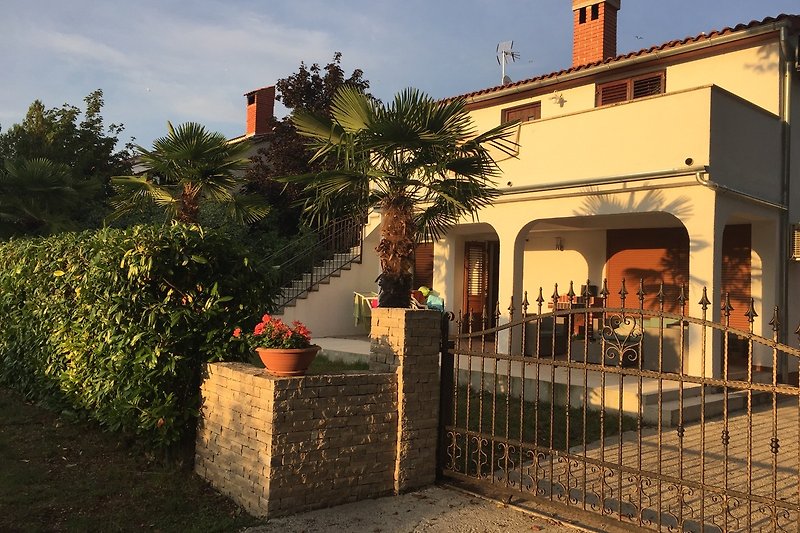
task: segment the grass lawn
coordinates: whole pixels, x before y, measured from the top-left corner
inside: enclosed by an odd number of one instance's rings
[[[215,491],[191,471],[190,459],[182,466],[147,460],[142,450],[123,443],[118,435],[103,432],[94,425],[74,421],[29,403],[14,393],[0,388],[0,532],[61,531],[233,531],[261,523]],[[346,364],[317,357],[311,371],[315,373],[366,369],[366,364]]]
[[[234,531],[259,522],[213,490],[186,466],[168,466],[147,460],[141,451],[121,443],[118,436],[105,433],[90,424],[71,422],[49,411],[26,402],[14,393],[0,388],[0,531],[131,531],[136,530],[165,531]]]

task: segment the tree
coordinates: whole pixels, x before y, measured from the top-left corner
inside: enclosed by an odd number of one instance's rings
[[[79,209],[79,201],[85,191],[79,191],[75,187],[68,167],[61,163],[56,163],[44,158],[27,160],[6,161],[4,170],[0,170],[0,237],[7,237],[15,235],[45,235],[59,230],[74,229],[75,212]]]
[[[136,145],[137,158],[148,169],[143,176],[116,176],[112,181],[120,192],[112,201],[113,218],[154,204],[164,209],[168,219],[193,224],[198,224],[201,206],[208,202],[220,204],[231,218],[241,223],[252,223],[266,215],[268,210],[259,197],[239,194],[245,180],[240,176],[250,161],[244,157],[248,147],[245,143],[229,143],[223,134],[208,131],[200,124],[189,122],[175,128],[168,122],[168,135],[155,139],[152,151]]]
[[[302,189],[276,182],[275,177],[316,172],[325,169],[323,161],[310,162],[313,153],[306,145],[306,141],[298,133],[289,116],[275,122],[271,133],[268,147],[260,149],[246,175],[249,182],[248,190],[264,196],[273,209],[274,218],[285,233],[294,233],[301,213],[294,206],[302,196]],[[341,52],[335,52],[332,61],[323,67],[316,63],[308,67],[302,61],[297,72],[276,82],[276,100],[280,101],[291,110],[301,110],[328,116],[332,98],[339,88],[345,85],[353,86],[365,93],[369,87],[369,81],[364,79],[362,70],[356,68],[347,78],[341,66]]]
[[[123,125],[111,124],[106,130],[101,112],[104,105],[102,90],[97,89],[84,98],[85,109],[81,118],[81,110],[74,106],[66,104],[59,108],[46,109],[41,100],[35,100],[31,105],[22,123],[11,126],[7,132],[0,134],[0,159],[7,160],[46,158],[56,163],[62,163],[69,167],[74,178],[85,179],[96,175],[107,178],[128,168],[130,154],[125,148],[115,151],[120,135],[124,129]]]
[[[71,211],[69,216],[74,217],[71,226],[77,229],[99,226],[105,214],[105,199],[110,190],[107,186],[110,176],[130,172],[130,154],[127,148],[117,149],[120,135],[124,129],[122,125],[112,124],[106,128],[101,114],[104,103],[102,90],[97,89],[84,98],[85,108],[83,112],[75,106],[65,104],[59,108],[47,109],[40,100],[35,100],[30,106],[23,121],[13,125],[0,135],[0,169],[5,168],[7,163],[23,169],[27,160],[46,159],[55,165],[65,165],[73,185],[81,189],[82,208]]]
[[[302,110],[295,111],[292,120],[299,133],[309,139],[309,145],[316,151],[311,161],[335,164],[333,169],[287,178],[286,182],[303,184],[312,195],[305,205],[306,214],[314,219],[326,219],[337,213],[380,208],[382,213],[381,240],[376,249],[381,265],[379,306],[384,307],[409,307],[412,269],[415,245],[422,240],[439,237],[464,216],[476,216],[478,210],[490,204],[499,193],[494,187],[493,178],[499,175],[499,169],[489,151],[490,146],[512,156],[516,145],[510,138],[516,123],[501,125],[482,134],[476,134],[462,98],[439,102],[412,88],[398,94],[391,103],[383,105],[353,87],[343,87],[334,96],[329,116]]]

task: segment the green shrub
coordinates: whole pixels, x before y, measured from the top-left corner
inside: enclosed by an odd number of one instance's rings
[[[16,240],[0,244],[0,382],[40,401],[59,402],[112,430],[136,435],[154,448],[166,448],[193,434],[198,406],[198,394],[203,362],[215,360],[245,360],[250,356],[229,342],[234,326],[249,324],[270,308],[277,291],[269,266],[257,267],[241,244],[197,227],[174,225],[170,227],[137,226],[126,229],[105,229],[93,233],[63,234],[43,239]]]

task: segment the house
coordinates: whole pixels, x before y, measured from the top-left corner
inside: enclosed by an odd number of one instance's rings
[[[497,154],[502,173],[500,199],[479,213],[479,222],[460,224],[434,246],[433,284],[455,311],[493,309],[498,300],[503,319],[512,296],[518,308],[525,290],[532,305],[541,286],[547,300],[557,284],[563,295],[571,283],[600,285],[608,279],[609,307],[620,307],[619,289],[625,279],[629,307],[639,306],[636,294],[642,278],[647,295],[644,307],[657,308],[656,294],[663,282],[667,311],[680,312],[678,298],[682,287],[688,291],[686,315],[700,318],[703,286],[714,304],[707,309],[709,320],[722,321],[720,301],[730,294],[731,326],[748,330],[747,311],[752,297],[757,313],[753,332],[772,339],[772,308],[790,311],[780,316],[785,336],[800,322],[800,274],[796,225],[800,219],[800,134],[791,135],[793,123],[800,123],[800,78],[798,56],[800,16],[780,15],[621,55],[616,50],[618,0],[573,0],[574,42],[572,67],[561,71],[464,95],[479,132],[505,121],[521,120],[517,130],[518,153],[513,159]],[[717,336],[708,342],[707,376],[721,371]],[[687,332],[689,346],[701,344],[700,327]],[[755,354],[754,366],[771,366],[771,354]],[[688,360],[688,372],[700,374],[701,357]]]
[[[496,153],[502,173],[500,198],[479,213],[479,221],[459,223],[443,239],[420,246],[417,276],[443,294],[449,310],[480,313],[499,304],[501,322],[508,320],[507,307],[513,298],[518,308],[526,290],[533,310],[540,286],[547,300],[557,284],[563,296],[572,280],[576,294],[589,279],[590,292],[598,291],[605,278],[609,288],[608,307],[620,307],[623,279],[628,291],[627,307],[639,306],[636,294],[642,279],[646,308],[657,307],[656,294],[663,283],[666,310],[680,314],[679,294],[687,295],[684,313],[695,318],[705,316],[700,302],[704,286],[712,303],[705,312],[710,321],[724,321],[720,304],[730,295],[730,326],[748,331],[750,319],[746,314],[752,300],[757,313],[752,325],[754,333],[772,339],[772,309],[781,308],[779,340],[786,341],[800,320],[800,267],[800,231],[800,134],[792,135],[792,124],[800,123],[800,77],[798,59],[800,16],[784,15],[730,27],[619,56],[616,47],[618,0],[573,0],[573,64],[564,70],[463,95],[479,132],[505,121],[520,120],[516,130],[518,149],[515,158]],[[373,265],[353,275],[350,287],[337,286],[340,309],[332,310],[323,294],[296,312],[314,328],[316,320],[324,320],[323,334],[353,334],[347,294],[377,276]],[[703,343],[710,357],[688,357],[686,371],[700,375],[703,358],[707,375],[720,375],[720,337],[701,338],[701,328],[688,328],[683,341],[694,350]],[[771,353],[754,353],[753,366],[772,367]],[[747,346],[740,346],[740,364]],[[368,234],[375,239],[374,223]]]

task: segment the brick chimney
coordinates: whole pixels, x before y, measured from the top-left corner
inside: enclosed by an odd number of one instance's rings
[[[270,128],[270,123],[274,114],[275,86],[268,86],[245,93],[247,101],[247,113],[246,136],[261,135],[269,132]]]
[[[573,50],[573,67],[604,60],[616,56],[617,38],[617,15],[621,5],[621,0],[573,0],[574,35]]]

